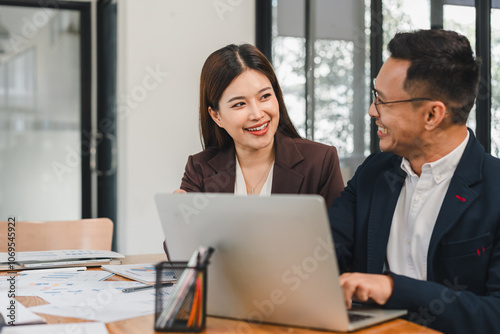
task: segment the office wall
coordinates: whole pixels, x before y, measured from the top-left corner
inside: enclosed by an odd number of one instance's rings
[[[162,252],[163,235],[154,202],[154,194],[161,192],[171,192],[179,187],[187,156],[201,150],[198,127],[198,95],[199,75],[204,61],[209,54],[219,48],[230,43],[255,43],[255,0],[119,0],[118,5],[119,26],[118,31],[118,198],[118,251],[125,254],[141,254]]]

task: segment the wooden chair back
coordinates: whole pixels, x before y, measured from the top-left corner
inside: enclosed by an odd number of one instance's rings
[[[35,251],[52,250],[75,249],[106,250],[111,250],[113,231],[113,222],[107,218],[96,218],[68,221],[21,221],[15,222],[15,230],[10,230],[16,234],[12,240],[12,233],[9,237],[9,224],[5,221],[0,221],[0,252],[7,252],[9,243],[15,242],[15,252],[26,251]]]

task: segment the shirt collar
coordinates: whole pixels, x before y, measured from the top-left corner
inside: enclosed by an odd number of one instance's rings
[[[436,161],[429,163],[423,164],[422,169],[422,174],[426,173],[431,173],[437,185],[449,177],[454,173],[457,166],[464,152],[468,142],[470,135],[468,130],[466,137],[461,144],[458,145],[455,149],[445,156]],[[403,158],[401,162],[401,168],[410,176],[418,176],[413,170],[409,162],[406,158]]]

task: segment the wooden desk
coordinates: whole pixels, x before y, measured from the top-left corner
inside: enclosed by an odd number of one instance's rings
[[[263,333],[267,334],[276,333],[303,334],[324,334],[328,332],[281,326],[256,324],[241,321],[217,318],[213,317],[207,317],[206,334],[218,333],[245,334],[254,334]],[[154,314],[125,320],[106,324],[110,334],[144,334],[161,333],[154,331]],[[415,333],[424,334],[439,333],[435,331],[401,319],[398,319],[356,332],[360,334],[376,334]],[[165,261],[166,257],[162,254],[154,254],[152,255],[146,255],[128,256],[123,260],[123,264],[128,264]],[[40,314],[49,323],[61,323],[84,322],[85,320]],[[47,304],[44,300],[38,297],[16,297],[22,304],[28,307],[38,305]],[[128,280],[116,275],[115,275],[107,280]]]

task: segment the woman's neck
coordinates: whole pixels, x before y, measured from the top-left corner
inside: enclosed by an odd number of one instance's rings
[[[265,148],[258,150],[249,151],[245,150],[236,150],[236,155],[245,181],[247,194],[259,195],[268,176],[275,159],[275,154],[274,145],[270,145],[269,149]]]
[[[275,158],[275,152],[274,145],[268,145],[270,146],[262,149],[250,151],[236,148],[236,155],[241,168],[254,168],[263,165],[269,165]]]

